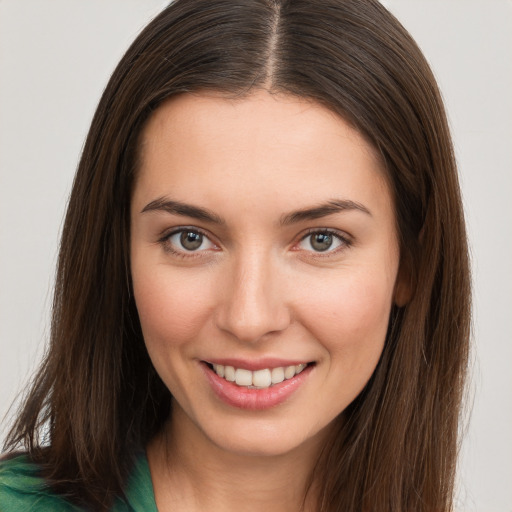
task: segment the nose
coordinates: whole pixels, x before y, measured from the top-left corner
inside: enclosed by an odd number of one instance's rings
[[[252,254],[241,257],[234,262],[224,276],[223,289],[221,294],[222,298],[217,307],[215,318],[217,327],[223,331],[246,343],[256,342],[269,335],[278,333],[285,330],[289,326],[291,319],[290,311],[286,301],[284,284],[279,267],[263,254],[254,252]]]

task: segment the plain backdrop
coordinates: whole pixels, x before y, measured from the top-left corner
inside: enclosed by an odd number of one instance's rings
[[[0,0],[0,418],[7,412],[10,404],[38,363],[48,334],[53,275],[62,220],[76,165],[95,106],[114,66],[137,33],[166,4],[159,0]],[[474,321],[471,395],[465,407],[472,412],[461,454],[457,510],[471,512],[512,512],[512,184],[512,0],[382,0],[418,41],[434,70],[445,98],[458,158],[472,252],[474,283]],[[5,434],[5,423],[0,431],[0,441]]]

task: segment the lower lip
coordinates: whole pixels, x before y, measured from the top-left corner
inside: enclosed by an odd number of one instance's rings
[[[220,377],[205,363],[200,364],[214,392],[222,401],[231,406],[242,409],[255,410],[262,410],[274,407],[284,402],[305,382],[314,365],[309,365],[300,373],[289,379],[265,389],[250,389],[246,387],[239,386]]]

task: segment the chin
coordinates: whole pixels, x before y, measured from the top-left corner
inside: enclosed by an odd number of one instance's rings
[[[212,443],[224,452],[239,456],[262,457],[277,457],[288,454],[298,450],[304,450],[310,448],[315,452],[319,452],[319,449],[331,427],[332,423],[322,428],[316,425],[312,425],[308,428],[299,428],[296,421],[288,424],[261,418],[257,419],[252,418],[245,421],[230,421],[229,425],[223,424],[216,425],[208,424],[206,429],[200,429],[205,441]]]

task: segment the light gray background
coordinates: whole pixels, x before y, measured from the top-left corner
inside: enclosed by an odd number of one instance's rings
[[[6,413],[10,403],[38,363],[48,333],[52,283],[62,217],[77,161],[96,103],[118,59],[145,23],[166,4],[160,0],[0,0],[0,418]],[[413,34],[431,63],[445,97],[459,163],[472,251],[474,282],[474,360],[472,376],[472,396],[466,407],[473,410],[461,455],[457,510],[471,512],[512,512],[512,235],[512,0],[382,0]],[[0,440],[6,431],[2,426]]]

